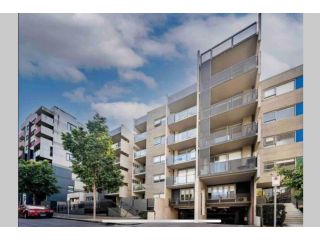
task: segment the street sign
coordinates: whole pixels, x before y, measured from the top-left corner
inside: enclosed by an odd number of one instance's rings
[[[272,176],[272,186],[275,187],[279,187],[280,186],[280,182],[281,182],[280,176],[276,175]]]

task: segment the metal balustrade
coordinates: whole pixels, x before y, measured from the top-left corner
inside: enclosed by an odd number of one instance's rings
[[[255,89],[251,89],[240,94],[229,98],[211,105],[211,107],[204,111],[203,112],[203,119],[215,116],[228,111],[247,105],[256,101],[257,99],[257,90]]]
[[[180,133],[174,134],[168,136],[168,144],[172,144],[184,141],[190,139],[195,138],[196,136],[196,129],[191,129]]]
[[[253,122],[248,124],[244,125],[229,126],[221,130],[216,131],[214,132],[209,136],[204,138],[199,141],[201,149],[212,146],[244,138],[249,137],[255,136],[257,133],[257,123]]]
[[[141,124],[147,121],[147,115],[145,115],[139,118],[135,119],[134,120],[134,125],[136,126]]]
[[[196,159],[196,153],[194,150],[193,152],[189,152],[184,154],[175,155],[171,155],[167,157],[167,165],[169,166],[178,164],[188,162],[197,160]]]
[[[197,84],[194,84],[172,95],[168,96],[168,104],[174,103],[175,102],[194,93],[196,93],[197,89]]]
[[[135,160],[137,158],[145,157],[146,155],[146,150],[145,149],[138,151],[134,152],[134,156]]]
[[[217,174],[228,173],[235,173],[244,171],[255,170],[257,166],[257,161],[256,157],[248,157],[250,158],[245,158],[233,160],[223,161],[218,161],[207,164],[200,163],[199,165],[200,172],[200,176],[217,175]]]
[[[195,180],[195,175],[188,175],[186,176],[171,176],[166,178],[166,186],[170,187],[171,186],[188,185],[190,185],[194,184]]]
[[[145,173],[146,171],[146,170],[145,166],[142,166],[134,168],[134,174],[138,175],[139,174]]]
[[[231,48],[243,41],[258,33],[257,24],[255,21],[254,23],[241,30],[230,37],[219,43],[210,49],[201,54],[201,63],[203,63],[208,60],[214,57]]]
[[[145,133],[141,133],[134,136],[134,142],[139,142],[145,140],[147,135],[147,132],[143,132]]]
[[[177,113],[171,114],[169,115],[168,120],[168,124],[170,124],[175,123],[195,115],[197,114],[197,106],[192,106],[194,107],[189,108]]]

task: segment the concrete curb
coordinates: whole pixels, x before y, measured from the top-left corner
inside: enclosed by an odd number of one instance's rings
[[[97,220],[96,218],[96,220],[90,219],[83,219],[70,217],[58,216],[53,215],[53,218],[60,219],[68,220],[81,221],[86,222],[99,223],[103,224],[103,220],[101,219]]]

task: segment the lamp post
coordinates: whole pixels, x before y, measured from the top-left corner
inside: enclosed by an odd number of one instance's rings
[[[272,185],[274,188],[274,227],[276,227],[277,213],[277,187],[280,186],[280,176],[275,174],[273,174],[272,177]]]

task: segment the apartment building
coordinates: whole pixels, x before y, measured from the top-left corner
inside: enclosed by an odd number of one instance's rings
[[[154,212],[149,212],[148,219],[222,219],[224,223],[245,224],[254,224],[257,220],[256,206],[272,201],[271,175],[275,166],[294,167],[297,162],[301,162],[303,154],[303,102],[302,90],[303,80],[302,65],[260,82],[260,45],[261,39],[260,22],[255,22],[207,51],[198,54],[198,82],[168,97],[165,105],[151,111],[144,116],[135,120],[135,130],[139,145],[134,149],[145,168],[142,193],[140,197],[155,198]],[[282,202],[292,202],[292,194],[280,187]]]
[[[273,194],[271,182],[271,177],[274,172],[274,167],[294,168],[297,164],[301,164],[303,160],[303,67],[302,65],[260,82],[259,87],[259,94],[258,117],[260,132],[258,141],[259,177],[256,184],[257,192],[257,205],[269,203],[273,203]],[[277,197],[279,203],[289,203],[294,202],[293,196],[289,190],[281,186]]]
[[[69,132],[74,128],[82,126],[75,117],[55,106],[49,109],[42,106],[27,117],[25,121],[23,122],[19,131],[19,153],[18,155],[19,159],[40,161],[45,159],[49,161],[53,168],[59,187],[59,193],[53,195],[48,198],[49,201],[65,201],[67,197],[68,192],[73,191],[83,191],[83,185],[71,171],[71,164],[72,154],[69,152],[64,150],[61,135],[63,133]]]

